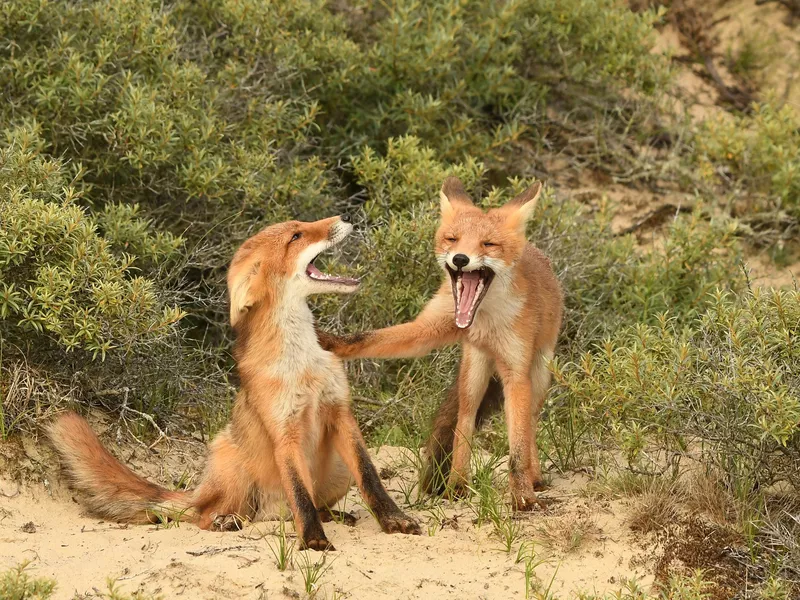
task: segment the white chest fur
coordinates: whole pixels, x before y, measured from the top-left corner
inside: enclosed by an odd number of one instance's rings
[[[265,366],[265,373],[269,378],[280,382],[280,388],[272,404],[272,412],[276,419],[283,420],[311,409],[313,414],[321,404],[347,401],[349,393],[345,371],[340,361],[332,354],[322,349],[319,344],[314,326],[313,314],[305,303],[299,303],[292,306],[282,308],[275,316],[279,321],[281,339],[280,350],[275,359]]]
[[[499,286],[490,288],[479,308],[473,323],[468,332],[468,340],[477,346],[485,348],[498,357],[502,357],[513,369],[516,358],[524,362],[524,340],[516,326],[523,307],[523,299],[509,293]]]

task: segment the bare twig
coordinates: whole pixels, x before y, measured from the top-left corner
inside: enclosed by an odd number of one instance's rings
[[[257,551],[258,547],[251,545],[234,545],[236,546],[218,547],[209,547],[199,550],[191,551],[193,550],[186,551],[188,555],[197,556],[211,556],[231,551],[242,551],[246,550],[253,551]]]

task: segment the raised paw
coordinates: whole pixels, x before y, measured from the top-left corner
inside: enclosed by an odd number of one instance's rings
[[[301,550],[330,551],[335,551],[333,544],[324,537],[319,538],[310,538],[301,540],[300,547]]]
[[[401,533],[415,535],[421,535],[421,529],[417,521],[401,512],[399,513],[379,518],[381,527],[384,532],[389,534],[396,533]]]
[[[319,509],[319,514],[320,518],[323,523],[331,522],[332,521],[340,523],[353,528],[357,522],[357,517],[351,513],[344,511],[329,509]]]
[[[210,530],[219,532],[240,531],[243,527],[243,522],[241,518],[234,514],[229,514],[225,515],[217,515],[212,522]]]

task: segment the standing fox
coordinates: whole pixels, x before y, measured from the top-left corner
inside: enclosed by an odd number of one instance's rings
[[[318,550],[333,549],[320,523],[335,516],[330,508],[347,493],[353,476],[365,500],[385,532],[421,533],[418,524],[401,512],[385,490],[368,455],[364,441],[350,407],[349,387],[341,360],[319,347],[307,296],[318,293],[349,293],[358,288],[358,280],[324,275],[313,263],[320,253],[341,242],[353,229],[344,215],[311,223],[289,222],[270,226],[246,241],[235,254],[228,275],[231,322],[237,334],[235,356],[242,383],[229,424],[212,442],[207,467],[198,487],[192,491],[169,491],[143,479],[114,458],[101,444],[84,419],[73,412],[63,415],[50,426],[49,434],[77,488],[86,493],[88,507],[103,517],[130,522],[149,522],[158,514],[195,521],[201,529],[240,528],[240,518],[266,518],[279,512],[288,499],[301,547]],[[353,516],[340,513],[340,517],[354,522]]]
[[[440,190],[441,224],[435,236],[436,258],[446,273],[442,286],[413,322],[339,338],[320,333],[321,344],[343,358],[385,358],[421,356],[440,346],[460,342],[464,349],[457,382],[438,411],[427,446],[430,459],[423,475],[423,485],[429,492],[445,490],[459,496],[469,480],[471,442],[477,425],[504,400],[510,447],[510,482],[513,506],[518,510],[529,510],[539,502],[534,491],[543,487],[536,437],[538,422],[551,379],[546,363],[552,358],[562,320],[563,296],[548,259],[525,239],[525,229],[542,188],[538,182],[502,207],[484,212],[473,204],[458,178],[448,177]]]

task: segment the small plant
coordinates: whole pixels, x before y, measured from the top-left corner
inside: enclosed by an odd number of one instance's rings
[[[599,532],[597,525],[593,519],[586,515],[565,517],[555,517],[547,518],[537,529],[537,538],[552,549],[556,549],[566,554],[575,552],[588,540],[596,537]]]
[[[30,562],[26,561],[17,566],[0,573],[0,597],[4,600],[46,600],[50,598],[56,587],[56,582],[47,578],[32,577],[29,572]]]
[[[158,529],[164,529],[179,528],[183,518],[189,508],[185,508],[179,511],[170,511],[155,509],[148,510],[148,516]]]
[[[99,591],[97,597],[106,600],[163,600],[163,596],[155,596],[139,590],[129,594],[121,591],[117,586],[116,581],[110,578],[107,582],[107,592],[103,593]]]
[[[278,530],[275,543],[267,541],[267,545],[276,561],[277,569],[282,572],[293,565],[293,560],[295,549],[295,542],[287,540],[286,529],[286,520],[281,516],[278,525]]]
[[[698,569],[689,574],[676,574],[670,577],[664,595],[671,600],[704,600],[711,597],[711,591],[712,585],[704,579],[703,571]]]
[[[305,592],[309,598],[315,598],[320,590],[320,583],[323,576],[331,567],[333,561],[328,562],[328,551],[322,553],[321,559],[315,562],[309,557],[314,553],[310,552],[305,552],[299,553],[299,559],[300,563],[299,568],[303,579]]]
[[[488,521],[494,524],[501,519],[504,509],[504,491],[507,486],[498,485],[498,475],[499,467],[503,458],[496,455],[485,455],[475,451],[472,455],[472,474],[473,481],[472,485],[466,487],[472,495],[472,501],[471,506],[476,516],[476,525],[481,526]]]

